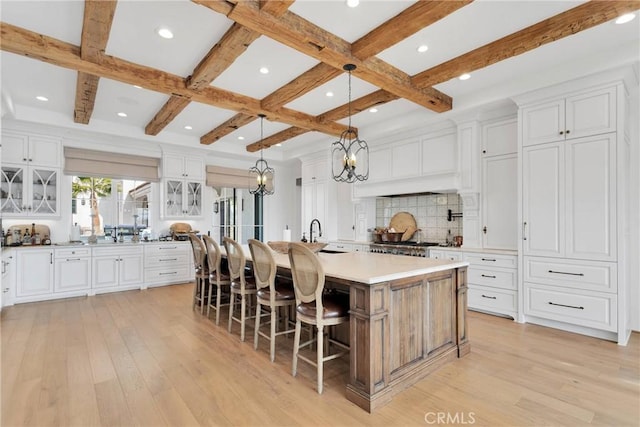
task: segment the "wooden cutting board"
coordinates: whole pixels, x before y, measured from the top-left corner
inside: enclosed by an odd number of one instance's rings
[[[24,235],[25,228],[26,230],[27,228],[30,234],[32,229],[32,224],[20,224],[14,225],[9,227],[7,233],[12,233],[16,229],[21,231],[22,235]],[[35,230],[37,234],[38,232],[43,240],[46,235],[51,236],[50,230],[49,226],[45,225],[35,224]]]
[[[414,234],[417,230],[417,224],[415,218],[411,213],[407,212],[397,212],[391,219],[390,224],[390,228],[394,229],[398,232],[404,232],[404,233],[401,239],[402,241],[406,241],[410,239]]]

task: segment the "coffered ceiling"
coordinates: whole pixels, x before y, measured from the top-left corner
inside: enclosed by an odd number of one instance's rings
[[[222,147],[253,151],[280,143],[283,151],[298,144],[329,140],[347,127],[348,77],[341,67],[348,62],[358,65],[352,76],[352,124],[364,134],[367,129],[408,119],[425,122],[476,103],[494,101],[491,94],[508,87],[517,92],[518,83],[574,66],[576,77],[588,71],[639,59],[640,18],[619,26],[612,22],[621,15],[640,9],[640,1],[449,1],[361,0],[359,7],[349,8],[343,0],[251,1],[167,0],[1,1],[0,5],[3,114],[22,120],[46,121],[72,127],[124,133],[142,138],[179,139],[197,146]],[[267,114],[262,141],[257,114]],[[156,33],[163,27],[171,30],[174,38],[164,39]],[[457,79],[463,73],[471,74],[468,80]],[[425,53],[416,50],[421,45],[429,46]]]

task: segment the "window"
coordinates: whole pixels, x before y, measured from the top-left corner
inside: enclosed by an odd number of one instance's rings
[[[87,237],[94,233],[97,237],[112,238],[122,235],[124,239],[130,238],[134,233],[134,226],[139,232],[151,226],[149,220],[150,196],[153,184],[145,181],[106,178],[102,177],[88,177],[72,176],[72,223],[80,226],[81,236]]]

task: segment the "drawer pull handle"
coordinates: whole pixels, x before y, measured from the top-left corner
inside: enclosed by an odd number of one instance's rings
[[[562,307],[571,308],[575,309],[584,310],[584,307],[580,306],[575,306],[560,304],[555,303],[551,302],[548,302],[549,305],[559,306]]]
[[[175,272],[159,273],[159,275],[173,275],[178,273],[174,271]]]
[[[484,298],[496,300],[498,298],[494,296],[489,296],[482,294],[480,295]]]
[[[67,262],[72,261],[79,261],[82,259],[78,258],[74,258],[72,259],[66,259]]]
[[[549,273],[560,274],[578,276],[585,276],[583,275],[585,274],[581,273],[561,272],[561,271],[548,270]]]
[[[168,261],[177,261],[177,258],[173,258],[171,259],[160,259],[159,261],[163,262]]]
[[[160,250],[167,249],[177,249],[177,246],[174,246],[170,247],[159,247]]]
[[[496,278],[496,276],[494,275],[489,275],[481,274],[482,277],[489,278]]]
[[[497,262],[496,261],[496,259],[482,258],[480,259],[483,261]]]

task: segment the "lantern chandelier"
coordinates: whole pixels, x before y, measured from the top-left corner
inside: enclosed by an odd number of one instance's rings
[[[275,170],[269,166],[267,162],[263,158],[263,123],[265,116],[264,114],[258,114],[261,120],[260,125],[261,130],[260,143],[261,141],[260,159],[256,161],[256,165],[249,169],[249,190],[250,194],[266,195],[270,195],[274,194],[275,185],[274,184]]]
[[[341,133],[340,139],[332,143],[332,173],[334,181],[352,183],[356,181],[364,181],[368,179],[369,173],[369,151],[367,143],[363,140],[359,139],[357,131],[351,127],[351,72],[356,69],[356,65],[352,64],[347,64],[342,68],[348,72],[348,115],[349,119],[348,124],[348,129]]]

